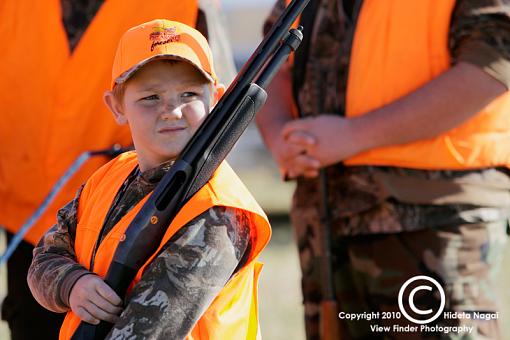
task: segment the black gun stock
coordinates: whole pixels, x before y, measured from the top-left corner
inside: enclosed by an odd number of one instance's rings
[[[121,297],[124,297],[131,282],[140,268],[156,250],[167,228],[178,212],[191,197],[206,183],[234,145],[265,101],[267,96],[265,88],[292,51],[298,47],[302,39],[301,28],[288,30],[310,0],[293,0],[260,44],[229,87],[223,96],[188,143],[174,164],[157,186],[152,194],[127,228],[124,241],[119,244],[104,281]],[[113,325],[102,320],[97,326],[82,321],[73,335],[71,340],[98,340],[106,337]]]

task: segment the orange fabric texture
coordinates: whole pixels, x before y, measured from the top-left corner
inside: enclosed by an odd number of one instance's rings
[[[190,199],[177,215],[168,228],[156,252],[139,271],[132,285],[139,281],[145,267],[154,257],[165,243],[181,228],[192,219],[213,206],[230,206],[251,212],[251,222],[256,236],[250,257],[244,267],[234,276],[230,280],[199,320],[187,339],[257,339],[258,332],[257,279],[262,265],[255,260],[269,240],[271,231],[266,216],[245,187],[225,161],[220,166],[210,181]],[[78,213],[78,225],[75,243],[78,262],[89,269],[93,250],[101,229],[102,223],[117,192],[129,174],[137,164],[136,153],[130,152],[120,156],[97,171],[86,184],[81,196]],[[113,229],[105,236],[96,253],[93,271],[101,277],[105,276],[119,242],[129,224],[148,198],[149,195],[125,215]],[[69,311],[61,329],[60,339],[69,339],[79,324],[79,318],[73,313]]]
[[[122,34],[131,27],[158,17],[179,21],[191,26],[195,26],[198,9],[196,0],[169,1],[113,0],[105,1],[71,55],[62,22],[60,0],[30,1],[5,0],[0,2],[0,44],[3,48],[0,69],[2,120],[0,127],[0,224],[15,233],[41,203],[57,180],[83,151],[108,148],[117,143],[126,146],[132,144],[128,128],[117,126],[103,103],[102,96],[104,91],[109,88],[111,77],[111,68],[117,44]],[[36,244],[44,232],[54,223],[56,211],[73,198],[77,188],[99,167],[108,160],[103,157],[96,157],[86,163],[65,187],[25,238],[29,242]]]
[[[386,105],[415,90],[448,69],[451,61],[448,49],[448,35],[451,15],[455,4],[455,0],[423,0],[419,1],[397,0],[391,1],[391,6],[385,1],[365,0],[362,6],[353,43],[349,73],[346,110],[349,117],[357,116]],[[460,126],[435,138],[401,145],[374,149],[360,154],[344,162],[349,165],[371,165],[396,166],[423,169],[460,169],[510,165],[510,96],[508,92],[491,103],[475,116]]]

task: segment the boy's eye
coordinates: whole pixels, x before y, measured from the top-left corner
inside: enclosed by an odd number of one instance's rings
[[[159,99],[159,96],[157,95],[152,95],[148,96],[141,98],[141,100],[155,100]]]
[[[198,96],[198,93],[189,91],[190,92],[185,92],[180,95],[184,98],[190,98]]]

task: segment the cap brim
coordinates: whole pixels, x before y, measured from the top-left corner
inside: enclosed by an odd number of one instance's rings
[[[163,59],[183,61],[188,63],[195,67],[205,78],[213,83],[216,83],[213,77],[202,69],[201,67],[190,60],[177,55],[171,54],[157,54],[159,55],[152,56],[148,58],[141,61],[126,71],[116,78],[115,83],[111,85],[121,84],[125,82],[137,71],[142,67],[151,61]]]

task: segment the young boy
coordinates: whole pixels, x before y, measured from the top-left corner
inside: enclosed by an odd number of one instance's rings
[[[86,183],[73,201],[59,211],[57,224],[46,233],[34,251],[34,257],[28,276],[29,285],[35,298],[45,307],[56,312],[68,312],[60,333],[61,340],[70,338],[81,320],[95,324],[101,319],[115,324],[107,338],[196,339],[255,339],[258,335],[256,286],[260,266],[255,260],[270,237],[270,228],[265,215],[244,186],[226,163],[222,163],[210,181],[184,206],[168,228],[157,251],[144,265],[134,280],[135,285],[123,301],[103,280],[118,243],[123,240],[125,230],[157,184],[190,139],[225,89],[217,83],[210,50],[206,40],[199,32],[181,23],[164,20],[155,20],[129,29],[120,40],[113,65],[112,90],[105,93],[105,101],[118,124],[129,124],[136,152],[124,153],[99,169]]]

